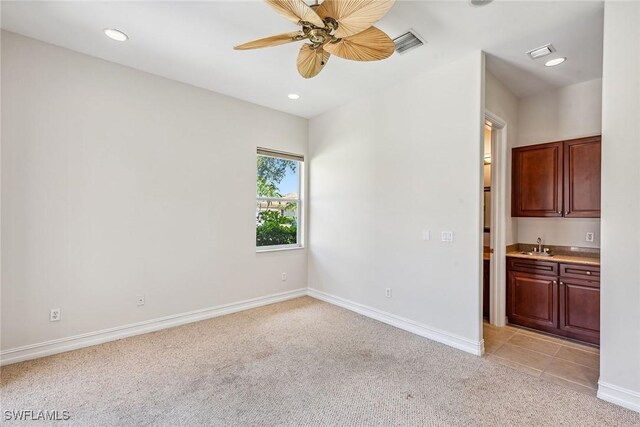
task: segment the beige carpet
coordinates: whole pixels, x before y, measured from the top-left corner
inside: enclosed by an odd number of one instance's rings
[[[2,410],[23,409],[69,410],[71,417],[69,424],[85,426],[127,425],[159,425],[324,426],[328,425],[487,426],[557,425],[608,426],[640,425],[639,414],[525,374],[486,359],[476,357],[308,297],[294,300],[223,317],[2,368],[1,395]]]

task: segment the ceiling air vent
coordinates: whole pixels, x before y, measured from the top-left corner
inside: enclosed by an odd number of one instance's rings
[[[425,43],[421,39],[413,30],[410,30],[405,33],[394,39],[393,40],[396,46],[396,51],[400,54],[406,53],[408,51],[421,46]]]
[[[550,43],[543,46],[531,50],[525,53],[532,59],[537,59],[541,57],[543,57],[552,53],[556,51],[552,44],[551,45]]]

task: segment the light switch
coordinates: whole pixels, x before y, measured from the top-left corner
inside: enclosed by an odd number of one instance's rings
[[[449,242],[447,243],[453,242],[453,232],[451,231],[442,231],[441,236],[442,243],[443,242]]]
[[[424,241],[429,241],[430,239],[430,231],[427,229],[423,229],[422,232],[422,237]]]

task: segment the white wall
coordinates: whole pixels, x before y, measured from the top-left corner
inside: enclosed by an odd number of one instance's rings
[[[602,79],[597,79],[580,83],[520,99],[518,114],[518,133],[517,146],[522,146],[601,134],[602,126]],[[521,243],[532,243],[540,236],[545,244],[567,246],[600,247],[600,219],[558,218],[514,218],[517,240]],[[585,238],[587,231],[595,234],[594,242],[586,242]]]
[[[603,132],[602,223],[601,358],[599,397],[615,402],[640,411],[640,160],[640,25],[640,2],[606,2],[605,5],[604,38],[603,101]]]
[[[490,72],[485,71],[485,108],[492,113],[496,115],[506,122],[506,128],[502,131],[506,132],[507,144],[506,150],[507,162],[505,185],[505,233],[506,245],[510,244],[517,243],[517,232],[515,228],[515,224],[511,217],[511,148],[517,144],[518,128],[518,108],[519,100],[515,95]]]
[[[482,55],[478,51],[454,63],[383,90],[312,119],[310,123],[310,218],[309,287],[402,317],[477,343],[480,337],[480,256],[482,241],[480,217],[482,186]],[[440,242],[440,231],[454,231],[454,243]],[[431,241],[422,241],[422,228],[431,229]],[[393,298],[385,298],[386,287],[392,288]]]
[[[255,158],[257,145],[306,155],[308,130],[307,120],[261,107],[9,33],[2,33],[2,347],[3,350],[174,314],[306,287],[306,250],[255,254]],[[48,318],[50,308],[62,309],[62,321],[51,324]],[[137,294],[146,294],[146,306],[136,307]],[[288,272],[288,281],[281,281],[281,272]]]
[[[526,243],[535,244],[538,237],[542,238],[543,243],[549,245],[570,246],[600,248],[600,219],[586,218],[513,218],[517,224],[517,235],[520,243]],[[594,242],[586,242],[586,232],[594,232]]]
[[[519,104],[519,121],[517,146],[523,146],[600,134],[602,127],[602,79],[595,79],[527,97],[521,98]]]

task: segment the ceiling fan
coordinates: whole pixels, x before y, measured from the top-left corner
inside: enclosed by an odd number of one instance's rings
[[[298,71],[305,78],[314,77],[324,68],[331,54],[345,59],[359,61],[373,61],[385,59],[392,55],[395,49],[395,45],[392,39],[373,25],[387,13],[396,0],[325,0],[320,4],[308,5],[302,0],[264,0],[281,15],[300,26],[300,30],[255,40],[233,47],[237,50],[253,49],[280,45],[303,40],[309,40],[301,47],[297,60]]]

